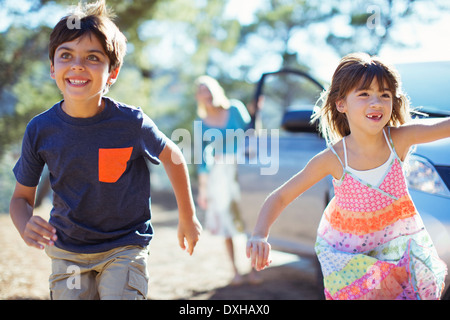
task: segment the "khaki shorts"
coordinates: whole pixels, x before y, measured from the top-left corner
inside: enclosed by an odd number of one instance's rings
[[[105,252],[90,254],[82,254],[66,251],[53,246],[46,246],[46,253],[52,260],[52,273],[49,278],[51,300],[86,300],[91,299],[114,300],[137,300],[146,299],[148,288],[148,274],[147,267],[148,249],[135,245],[116,248]]]

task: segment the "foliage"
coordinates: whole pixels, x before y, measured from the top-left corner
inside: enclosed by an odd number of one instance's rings
[[[156,118],[162,117],[166,120],[164,126],[168,133],[176,126],[189,127],[195,115],[195,103],[193,99],[193,81],[199,75],[207,73],[218,78],[230,96],[242,100],[246,103],[250,102],[254,83],[270,59],[279,61],[278,66],[308,70],[308,61],[303,58],[308,50],[307,45],[320,45],[313,29],[318,25],[326,26],[328,30],[324,40],[340,55],[356,50],[360,50],[377,53],[386,42],[391,41],[389,31],[401,19],[417,13],[414,7],[416,0],[377,0],[370,4],[381,10],[377,28],[367,28],[367,22],[371,15],[366,1],[308,0],[261,0],[261,6],[256,10],[254,22],[243,26],[236,18],[222,16],[229,0],[136,0],[132,1],[108,0],[107,4],[116,12],[116,22],[128,39],[128,52],[119,80],[111,90],[110,96],[128,103],[140,106]],[[27,0],[30,5],[27,12],[9,11],[18,18],[0,37],[0,103],[0,147],[18,142],[26,124],[32,116],[48,108],[61,98],[48,74],[47,42],[52,25],[47,25],[43,22],[36,26],[25,24],[28,14],[42,11],[55,3],[48,0]],[[340,34],[334,27],[338,19],[349,32]],[[58,2],[60,8],[75,4],[75,0],[62,0]],[[301,43],[299,34],[309,34],[310,43]],[[0,0],[0,5],[4,5],[6,0]]]
[[[11,163],[14,163],[17,156],[19,150],[8,150],[8,152],[5,152],[5,156],[0,159],[0,214],[9,211],[9,203],[13,192],[13,188],[15,184],[15,178],[11,169]]]

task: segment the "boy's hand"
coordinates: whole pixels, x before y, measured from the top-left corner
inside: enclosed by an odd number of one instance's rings
[[[28,221],[22,234],[23,239],[27,245],[40,249],[44,249],[44,245],[54,245],[54,243],[57,239],[56,233],[56,229],[49,223],[42,218],[38,216],[34,215]]]
[[[188,169],[183,155],[180,149],[169,139],[159,156],[160,161],[163,163],[165,170],[173,187],[179,212],[178,238],[180,247],[184,250],[187,250],[190,255],[192,255],[202,229],[201,225],[198,220],[195,214],[195,207],[191,191]]]
[[[16,186],[10,203],[10,216],[17,230],[27,245],[40,249],[44,249],[44,245],[53,245],[57,239],[56,230],[53,226],[41,217],[33,215],[33,206],[35,199],[36,187],[29,187],[16,182]]]
[[[190,219],[180,219],[178,226],[178,236],[179,244],[182,249],[187,251],[191,256],[198,241],[202,230],[202,227],[195,215],[192,220]],[[185,246],[187,242],[187,247]]]
[[[267,238],[255,237],[251,237],[247,242],[246,251],[247,257],[251,259],[251,267],[258,271],[265,269],[264,268],[269,266],[271,262],[270,255],[271,245],[267,242]]]

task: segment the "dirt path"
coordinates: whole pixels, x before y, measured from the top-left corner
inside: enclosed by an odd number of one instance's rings
[[[150,277],[148,298],[155,300],[172,300],[176,299],[203,300],[211,299],[218,300],[315,300],[320,298],[313,276],[309,273],[305,273],[291,267],[277,264],[259,273],[263,282],[257,285],[245,283],[238,286],[229,285],[233,275],[225,252],[223,240],[204,232],[196,248],[194,255],[190,256],[179,248],[176,235],[177,213],[169,196],[168,198],[162,197],[162,202],[153,204],[153,223],[155,231],[155,236],[150,246],[149,269]],[[0,273],[0,300],[49,299],[48,286],[48,276],[50,272],[50,260],[44,252],[26,246],[18,234],[7,214],[0,214],[0,246],[1,250]],[[249,263],[245,256],[245,236],[236,237],[237,246],[238,266],[242,272],[246,273],[250,272]],[[48,216],[49,206],[47,203],[38,213],[43,216]]]

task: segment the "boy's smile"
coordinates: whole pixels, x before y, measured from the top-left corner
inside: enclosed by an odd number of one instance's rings
[[[80,79],[71,78],[69,79],[68,80],[70,85],[73,86],[80,87],[85,86],[88,82],[90,80]]]
[[[116,80],[118,73],[118,69],[110,71],[110,61],[97,37],[93,35],[87,35],[69,42],[66,42],[57,47],[55,53],[54,64],[51,65],[51,75],[64,96],[63,108],[65,112],[74,117],[91,117],[101,112],[101,98],[107,84],[111,84]]]

